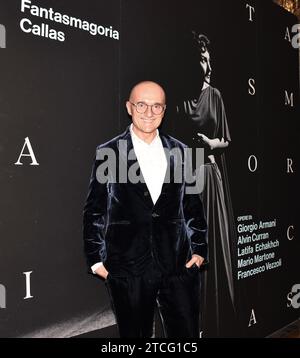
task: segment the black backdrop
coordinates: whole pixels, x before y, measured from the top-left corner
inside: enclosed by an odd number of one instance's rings
[[[74,336],[100,329],[98,336],[115,335],[115,327],[104,285],[101,281],[87,274],[82,249],[82,213],[95,146],[122,132],[129,121],[124,106],[130,87],[140,80],[151,79],[159,82],[167,89],[168,109],[163,126],[164,131],[172,133],[176,126],[172,110],[181,94],[191,89],[196,74],[193,70],[193,57],[185,45],[186,36],[192,28],[207,34],[212,43],[213,85],[222,92],[233,142],[226,154],[234,216],[253,215],[253,221],[268,221],[276,218],[277,226],[269,231],[271,238],[280,240],[280,246],[275,250],[277,259],[282,258],[281,267],[241,280],[236,279],[240,299],[237,304],[242,336],[266,336],[299,317],[299,307],[291,305],[291,288],[300,283],[299,244],[297,233],[297,215],[299,211],[297,177],[298,154],[296,149],[299,130],[299,73],[298,54],[286,37],[286,31],[296,23],[296,18],[269,1],[238,0],[187,1],[96,1],[44,0],[31,3],[114,28],[121,34],[119,41],[21,13],[20,8],[21,1],[4,1],[0,2],[0,23],[6,27],[7,47],[0,52],[0,191],[0,279],[2,298],[0,313],[0,337],[55,337]],[[61,42],[21,32],[19,23],[24,16],[36,23],[46,22],[66,35],[65,41]],[[21,157],[22,165],[16,165],[27,136],[39,165],[32,165],[32,157]],[[250,155],[257,157],[257,170],[252,172],[247,168]],[[31,297],[26,299],[26,277],[30,271]],[[256,95],[249,95],[249,79],[255,79]],[[285,103],[285,92],[293,94],[293,107]],[[286,171],[289,157],[292,161],[293,173]],[[294,240],[288,240],[286,232],[290,225]],[[247,4],[255,8],[250,22]],[[3,291],[7,299],[3,303]],[[105,327],[112,327],[109,333]]]

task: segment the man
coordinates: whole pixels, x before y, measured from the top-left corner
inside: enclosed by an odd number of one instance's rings
[[[151,337],[155,307],[158,302],[166,337],[199,337],[199,301],[200,281],[199,268],[203,263],[207,255],[206,233],[207,227],[199,194],[186,194],[188,184],[183,178],[179,183],[174,174],[183,169],[183,164],[167,153],[174,149],[183,153],[186,146],[170,136],[158,132],[166,107],[166,96],[161,86],[154,82],[145,81],[135,85],[126,104],[128,113],[132,118],[132,123],[123,134],[97,147],[96,159],[93,167],[88,194],[84,210],[84,240],[87,262],[91,270],[105,280],[111,299],[121,337]],[[141,180],[124,180],[123,168],[128,173],[129,179],[134,177],[131,173],[139,173]],[[113,165],[106,166],[107,153],[116,153],[116,160],[112,160]]]

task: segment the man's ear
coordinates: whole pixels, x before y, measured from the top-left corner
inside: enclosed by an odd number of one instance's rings
[[[126,105],[127,111],[130,116],[132,115],[132,107],[129,101],[126,101]]]

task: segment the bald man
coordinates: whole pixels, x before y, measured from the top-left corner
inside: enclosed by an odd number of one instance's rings
[[[166,96],[162,86],[151,81],[143,81],[134,86],[126,103],[127,111],[133,121],[122,134],[97,147],[84,212],[84,245],[89,271],[104,279],[110,296],[119,331],[120,337],[151,337],[153,333],[153,322],[155,309],[158,305],[165,335],[169,338],[194,338],[199,337],[200,266],[206,262],[207,250],[206,232],[207,228],[201,201],[198,194],[187,193],[187,187],[192,184],[186,182],[183,174],[180,180],[174,175],[184,168],[184,144],[158,130],[162,122],[166,108]],[[173,151],[181,154],[179,160],[168,154]],[[107,157],[116,157],[108,162]],[[124,181],[124,169],[126,176]]]

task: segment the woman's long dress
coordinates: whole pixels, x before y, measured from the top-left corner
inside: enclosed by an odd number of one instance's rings
[[[205,161],[203,166],[204,182],[203,190],[200,195],[206,212],[208,227],[208,245],[209,251],[208,258],[209,262],[202,274],[202,290],[201,317],[203,337],[226,337],[234,335],[235,318],[235,306],[233,259],[233,252],[235,254],[236,234],[225,160],[224,150],[212,150],[205,148]],[[220,92],[216,89],[210,86],[200,92],[198,100],[186,100],[177,106],[178,120],[182,123],[178,123],[180,130],[175,132],[185,133],[180,139],[193,148],[200,147],[198,132],[202,133],[211,139],[216,138],[231,142],[224,106]],[[215,155],[215,163],[211,163],[208,157],[209,153]]]

